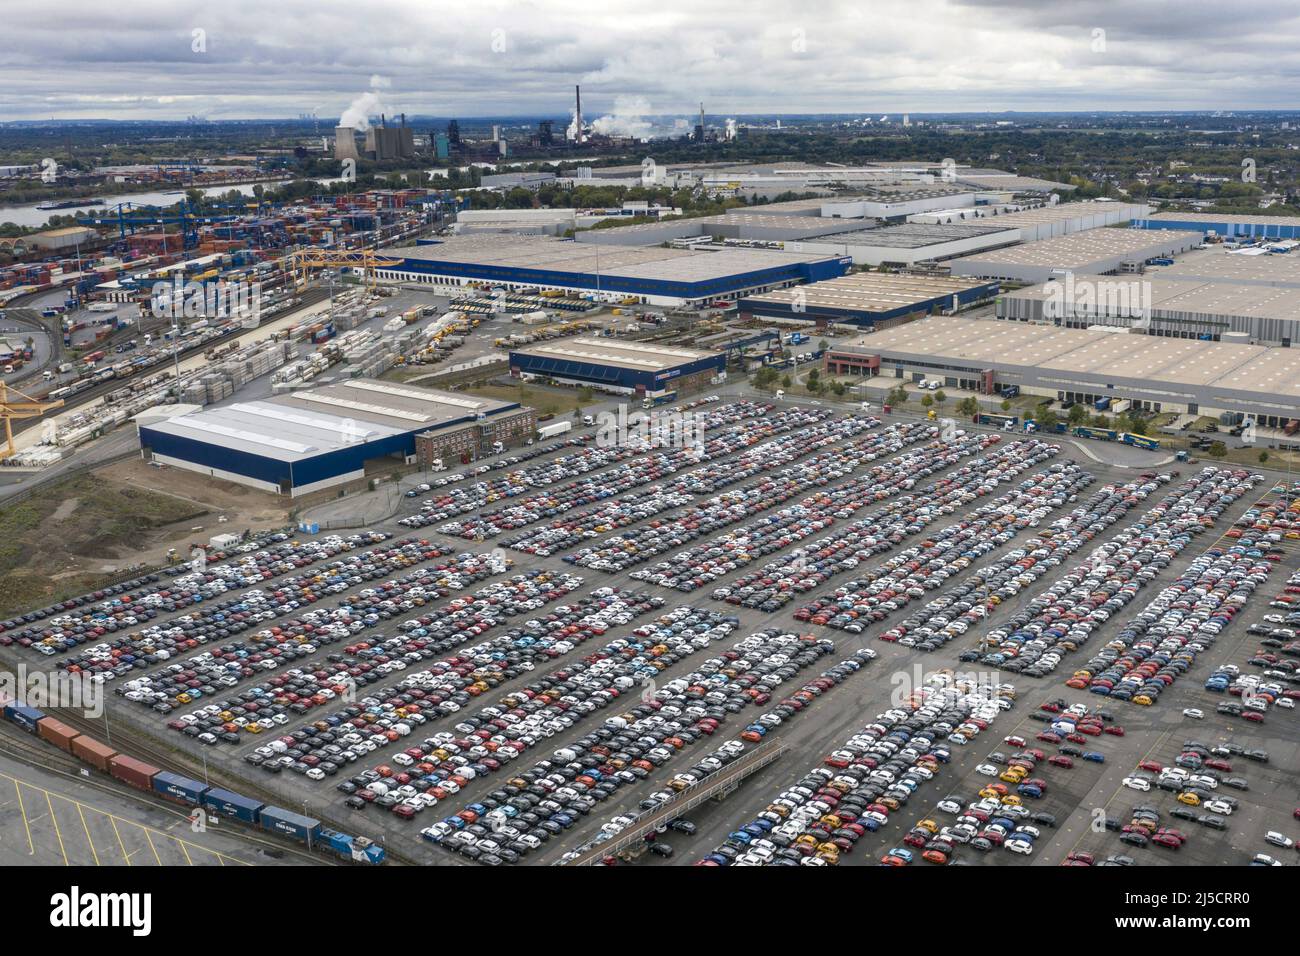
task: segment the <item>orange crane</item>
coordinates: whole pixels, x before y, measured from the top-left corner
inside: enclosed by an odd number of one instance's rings
[[[0,460],[8,458],[15,454],[11,422],[16,419],[27,419],[39,417],[48,411],[62,407],[64,403],[62,399],[53,401],[45,401],[34,399],[0,381],[0,419],[4,419],[5,447],[0,448]],[[17,396],[18,400],[11,399],[11,395]]]

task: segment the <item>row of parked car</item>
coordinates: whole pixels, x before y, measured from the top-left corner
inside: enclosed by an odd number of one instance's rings
[[[936,778],[942,765],[951,759],[946,737],[963,729],[974,738],[1011,704],[995,687],[926,687],[920,688],[907,705],[879,714],[823,759],[823,764],[777,794],[757,816],[735,830],[697,864],[706,866],[835,865],[868,833],[880,830],[927,782]],[[938,846],[925,850],[931,862],[948,863],[953,853],[950,845],[944,853]],[[900,864],[912,861],[910,849],[887,861]]]
[[[332,607],[317,606],[303,612],[301,603],[284,595],[246,594],[234,620],[245,627],[267,624],[284,614],[299,612],[299,616],[261,629],[247,639],[235,640],[166,666],[160,672],[131,678],[116,687],[117,693],[164,714],[213,693],[216,687],[233,688],[258,672],[278,669],[285,661],[308,657],[322,646],[335,643],[494,575],[501,570],[487,556],[467,554],[449,558],[436,558],[434,549],[407,554],[407,566],[416,566],[402,577],[374,583]],[[159,638],[179,642],[163,653],[170,656],[191,642],[207,643],[188,636],[184,619],[174,622]],[[436,560],[434,567],[419,567],[425,560]],[[219,640],[233,635],[229,633],[216,635]]]
[[[203,570],[197,571],[186,563],[154,577],[157,584],[119,592],[92,607],[54,615],[31,612],[46,619],[43,624],[0,634],[0,643],[24,645],[48,656],[69,651],[80,645],[120,631],[129,631],[157,617],[181,611],[240,587],[260,584],[347,552],[385,542],[391,536],[381,532],[368,532],[346,537],[330,536],[316,540],[294,541],[279,533],[271,547],[252,546],[232,561],[213,562],[218,552],[205,552]]]
[[[860,509],[905,495],[929,475],[948,468],[990,444],[979,436],[962,436],[951,442],[932,441],[878,464],[855,481],[811,493],[796,504],[768,514],[632,574],[636,578],[688,592],[707,585],[759,559],[830,529],[836,521],[851,519]],[[793,596],[770,580],[760,587],[748,587],[735,603],[772,612],[783,606]],[[713,592],[714,599],[725,599],[732,589],[724,587]]]
[[[1117,634],[1115,638],[1070,679],[1076,685],[1085,680],[1090,692],[1143,705],[1151,705],[1193,665],[1198,654],[1211,647],[1260,584],[1265,583],[1272,566],[1259,549],[1240,543],[1228,548],[1213,548],[1195,558],[1177,580],[1165,588]],[[1262,721],[1263,715],[1252,710],[1248,719]]]
[[[917,534],[936,521],[992,492],[997,483],[984,477],[1011,469],[1014,474],[1031,467],[1029,459],[1035,444],[1014,442],[994,447],[991,454],[983,454],[918,490],[914,478],[885,479],[886,504],[867,516],[742,575],[711,592],[713,599],[747,607],[784,606],[797,596],[825,584],[834,575],[848,571],[900,544],[908,535]],[[730,533],[716,545],[704,544],[686,552],[700,571],[718,569],[731,571],[755,560],[760,555],[754,543],[766,543],[756,532],[742,531]],[[939,467],[949,467],[970,452],[965,440],[950,451]],[[634,572],[633,576],[667,572],[675,567],[677,559]],[[790,544],[809,537],[801,520],[790,535]],[[986,453],[994,436],[974,436]],[[732,547],[733,534],[740,549],[738,555]],[[751,534],[752,540],[742,540],[741,534]]]
[[[383,766],[375,768],[381,777],[396,781],[401,799],[389,805],[397,815],[410,817],[463,788],[468,781],[489,776],[543,741],[571,728],[630,694],[645,699],[655,694],[654,675],[731,634],[736,624],[719,615],[679,608],[639,628],[634,641],[616,641],[582,661],[558,668],[498,702],[462,718],[449,733],[437,735],[418,747],[410,748],[393,758],[399,769]],[[612,769],[634,771],[643,765],[626,762]],[[373,801],[371,786],[356,793],[362,800]]]
[[[1015,488],[968,514],[965,518],[944,528],[826,595],[800,607],[795,613],[795,619],[856,633],[884,619],[973,566],[979,559],[1010,543],[1024,528],[1033,527],[1089,484],[1092,478],[1072,463],[1054,465],[1020,482]]]
[[[614,466],[582,478],[566,465],[552,462],[542,466],[570,477],[565,483],[525,497],[512,497],[494,510],[474,509],[472,514],[439,526],[441,533],[478,540],[508,532],[663,481],[706,460],[716,463],[695,481],[707,488],[745,479],[765,466],[752,450],[766,439],[778,439],[777,445],[796,446],[831,426],[828,412],[794,409],[760,418],[762,406],[744,403],[717,407],[706,413],[702,428],[707,437],[702,446],[647,448],[633,441],[591,450],[582,463],[589,472],[610,464]],[[735,456],[729,468],[719,468],[717,461]],[[683,491],[677,486],[668,490]]]
[[[1156,579],[1206,526],[1205,509],[1225,507],[1251,488],[1226,472],[1210,469],[1182,483],[1131,524],[1091,551],[1086,559],[1039,594],[1000,627],[985,634],[980,649],[963,653],[963,660],[973,660],[1037,678],[1056,670],[1065,656],[1083,646],[1094,632],[1126,607],[1148,583]],[[1132,495],[1141,501],[1153,493],[1172,476],[1149,474]]]
[[[242,732],[257,734],[285,724],[291,715],[303,715],[338,698],[355,699],[359,687],[366,686],[423,659],[414,647],[399,655],[373,655],[356,658],[355,650],[364,644],[346,647],[344,654],[333,654],[310,669],[292,668],[242,692],[237,699],[210,704],[169,722],[168,726],[190,735],[198,735],[201,742],[216,743],[202,735],[209,732],[223,742],[238,743]],[[316,653],[322,645],[348,635],[332,631],[330,624],[304,619],[314,630],[309,635],[291,628],[273,636],[282,642],[260,651],[257,644],[236,642],[173,665],[162,673],[128,682],[125,696],[146,703],[177,702],[206,692],[190,687],[194,679],[219,688],[233,688],[257,670],[273,670],[295,659],[304,659]],[[489,585],[464,601],[486,609],[479,617],[485,622],[535,610],[576,590],[582,579],[535,570]],[[379,623],[377,613],[361,619],[368,626]],[[490,573],[480,567],[473,576]],[[348,634],[359,633],[349,626]]]
[[[771,693],[773,689],[833,650],[831,642],[774,631],[751,635],[681,679],[643,696],[641,703],[629,711],[607,719],[601,727],[529,769],[503,787],[421,834],[472,859],[490,863],[514,861],[498,852],[503,847],[518,856],[540,847],[552,837],[573,827],[599,803],[625,786],[640,782],[699,739],[714,735],[731,714],[738,713],[753,701],[747,691]],[[609,821],[622,829],[635,823],[634,815]],[[643,809],[652,809],[664,802],[661,796],[647,798]],[[689,787],[693,781],[683,776],[668,793]],[[810,699],[825,691],[821,683],[815,691],[806,691]],[[485,817],[499,809],[507,821]],[[834,680],[823,675],[825,686],[833,686]]]
[[[395,685],[374,688],[367,696],[312,721],[280,739],[288,749],[263,746],[245,755],[245,761],[274,770],[266,762],[287,755],[304,764],[303,773],[317,765],[329,777],[339,769],[340,737],[358,731],[365,742],[342,754],[346,762],[394,743],[403,737],[400,726],[410,714],[420,714],[429,721],[453,716],[498,685],[531,672],[537,665],[566,653],[587,640],[599,636],[616,623],[623,624],[663,606],[663,598],[653,595],[620,592],[604,587],[586,598],[559,607],[503,634],[411,671],[417,662],[430,661],[440,650],[432,646],[417,647],[402,656],[408,667],[400,671],[406,675]],[[529,685],[517,693],[526,701],[537,695]],[[468,733],[474,726],[466,726],[458,731]],[[356,653],[361,645],[344,649]],[[405,762],[396,756],[393,761],[401,765]]]
[[[713,497],[694,506],[675,518],[660,519],[564,556],[565,562],[609,572],[619,572],[690,542],[774,508],[791,499],[848,477],[866,464],[932,437],[936,429],[921,423],[897,426],[858,438],[848,438],[852,429],[862,430],[864,420],[850,418],[832,422],[833,430],[816,443],[832,446],[804,459],[811,445],[779,459],[764,453],[763,458],[774,464],[790,458],[803,459],[766,475],[759,481]],[[864,483],[847,482],[830,490],[870,501],[872,491]]]

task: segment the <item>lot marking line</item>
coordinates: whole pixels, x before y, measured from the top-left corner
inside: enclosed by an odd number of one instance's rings
[[[30,828],[30,822],[27,816],[18,782],[15,778],[10,778],[11,782],[14,784],[21,815],[24,823],[27,837],[29,844],[29,855],[34,855],[35,851]]]
[[[131,855],[127,850],[117,826],[116,819],[110,814],[106,814],[109,820],[119,844],[123,857],[125,863],[128,867],[133,865],[130,860]]]
[[[46,797],[47,805],[54,828],[61,855],[65,866],[70,865],[67,855],[65,846],[61,835],[61,831],[54,813],[50,791],[44,791]]]
[[[76,807],[92,853],[96,866],[100,866],[101,864],[94,841],[90,834],[83,810],[80,804],[76,802]]]

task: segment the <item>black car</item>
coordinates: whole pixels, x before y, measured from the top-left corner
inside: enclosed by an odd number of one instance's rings
[[[669,858],[673,856],[674,850],[671,845],[658,841],[649,844],[649,852],[658,856]]]

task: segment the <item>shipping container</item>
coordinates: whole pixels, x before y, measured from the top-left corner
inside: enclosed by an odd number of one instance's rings
[[[319,842],[322,826],[319,821],[279,807],[266,806],[261,809],[260,822],[263,829],[287,834],[305,842]]]
[[[264,803],[220,788],[211,788],[201,797],[201,805],[225,815],[233,817],[249,823],[257,823]]]
[[[71,751],[77,757],[99,770],[107,772],[109,768],[109,761],[117,753],[114,749],[87,735],[80,735],[72,742]]]
[[[5,706],[4,716],[29,732],[36,733],[37,722],[44,718],[45,714],[38,709],[15,703]]]
[[[47,717],[37,723],[37,732],[38,736],[65,751],[70,752],[73,740],[80,736],[80,732],[75,730],[64,723],[52,717]]]
[[[126,755],[119,754],[109,759],[109,773],[114,777],[133,786],[146,791],[152,789],[152,780],[160,772],[158,768]]]
[[[154,791],[168,798],[192,804],[198,804],[203,796],[210,788],[201,782],[167,771],[158,771],[152,781],[152,787]]]

